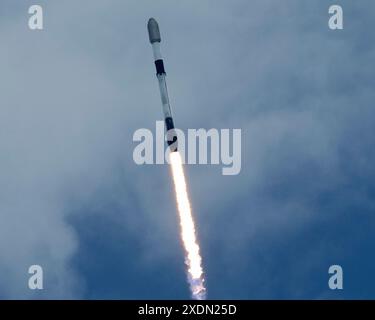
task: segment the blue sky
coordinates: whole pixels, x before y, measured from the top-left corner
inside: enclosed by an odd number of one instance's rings
[[[242,128],[242,170],[238,176],[222,176],[220,166],[186,166],[187,178],[203,256],[209,299],[356,299],[374,297],[375,200],[374,53],[374,2],[369,0],[353,1],[262,0],[250,1],[119,1],[38,1],[44,8],[44,31],[30,31],[27,26],[28,7],[35,2],[3,0],[0,5],[0,84],[2,91],[0,98],[0,218],[0,298],[186,299],[190,297],[186,279],[171,178],[167,165],[137,166],[133,161],[133,132],[139,128],[155,129],[155,121],[162,118],[161,105],[146,26],[149,17],[154,16],[160,23],[170,96],[176,124],[179,128]],[[38,292],[27,289],[27,268],[38,263],[44,268],[45,290]],[[328,7],[333,4],[343,5],[345,30],[333,31],[328,28]],[[331,291],[328,287],[328,267],[339,263],[344,269],[344,291]]]

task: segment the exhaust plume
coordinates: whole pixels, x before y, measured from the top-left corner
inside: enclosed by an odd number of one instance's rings
[[[190,205],[181,157],[179,152],[170,152],[170,161],[178,208],[181,231],[181,237],[185,251],[185,262],[187,266],[188,279],[193,299],[200,300],[204,300],[206,297],[206,289],[204,283],[204,278],[202,264],[202,259],[200,255],[200,249],[197,241],[194,222]]]

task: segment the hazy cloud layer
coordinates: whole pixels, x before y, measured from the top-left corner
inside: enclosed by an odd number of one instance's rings
[[[375,280],[364,276],[375,267],[375,261],[367,254],[374,250],[374,120],[373,59],[375,52],[373,34],[375,5],[370,1],[342,1],[345,17],[343,31],[332,32],[327,26],[329,1],[152,1],[41,1],[45,12],[45,31],[33,32],[27,29],[27,10],[31,1],[6,1],[0,3],[0,88],[0,171],[0,298],[188,298],[171,183],[167,166],[137,167],[132,160],[132,133],[140,127],[154,129],[155,120],[161,120],[161,106],[146,27],[147,19],[152,16],[160,21],[169,87],[176,124],[182,128],[241,128],[243,132],[242,174],[233,177],[221,176],[221,167],[188,166],[187,173],[201,241],[210,298],[371,298]],[[27,267],[32,264],[41,264],[45,270],[45,290],[40,294],[27,289]],[[344,292],[329,292],[327,285],[329,264],[343,264],[346,282]]]

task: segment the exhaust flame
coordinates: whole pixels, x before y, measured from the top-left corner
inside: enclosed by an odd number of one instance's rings
[[[201,265],[202,259],[199,252],[200,250],[197,242],[193,217],[192,216],[190,202],[189,202],[184,172],[181,157],[179,152],[170,152],[170,161],[175,189],[179,214],[181,231],[181,236],[185,251],[185,262],[188,268],[188,279],[193,298],[199,300],[204,300],[206,297],[206,289],[204,283],[203,270]]]

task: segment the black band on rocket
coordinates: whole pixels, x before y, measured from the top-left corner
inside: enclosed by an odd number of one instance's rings
[[[157,74],[165,74],[164,64],[162,59],[158,59],[160,60],[156,60],[155,63]]]
[[[165,117],[166,131],[172,130],[170,129],[174,129],[174,123],[172,117],[167,117],[166,119]]]
[[[173,152],[177,151],[177,137],[176,133],[174,129],[174,125],[172,117],[166,117],[165,120],[167,135],[167,143],[170,148],[171,146],[171,152]]]

